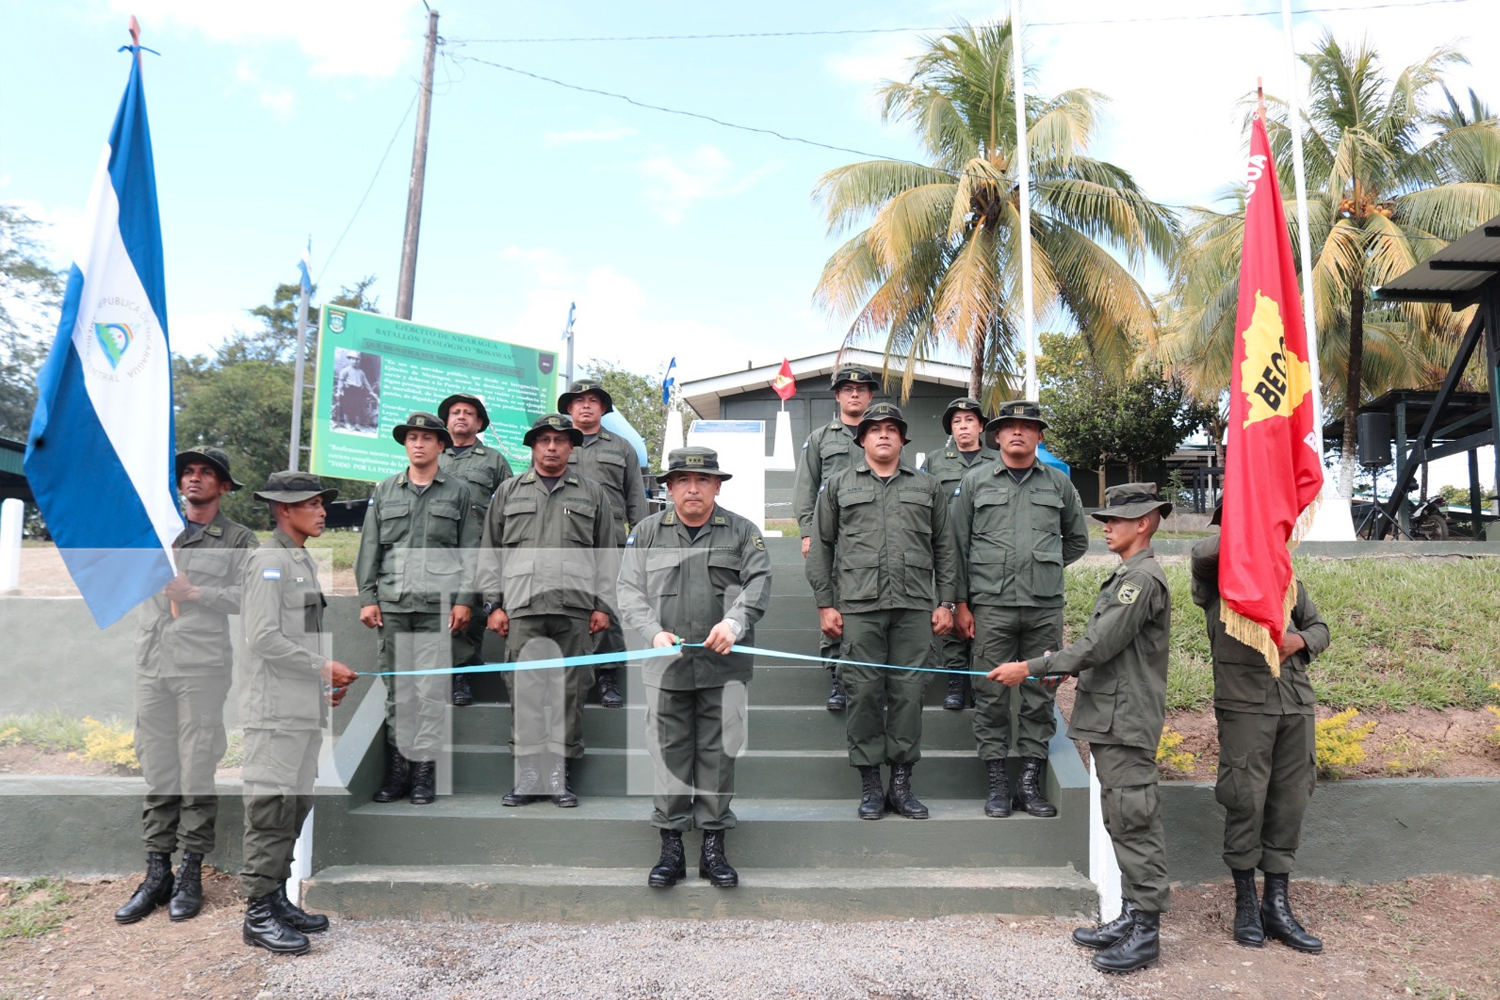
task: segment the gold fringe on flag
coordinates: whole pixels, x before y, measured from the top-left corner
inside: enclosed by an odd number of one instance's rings
[[[1220,604],[1220,617],[1228,635],[1260,653],[1266,661],[1274,678],[1280,678],[1280,650],[1265,627],[1233,610],[1222,598]],[[1296,579],[1293,575],[1283,599],[1283,622],[1288,621],[1296,602]]]

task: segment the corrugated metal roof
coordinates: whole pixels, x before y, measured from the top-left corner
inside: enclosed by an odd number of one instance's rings
[[[25,443],[6,439],[0,438],[0,473],[8,473],[24,477],[24,461]]]
[[[1389,301],[1430,301],[1447,303],[1456,308],[1466,307],[1476,301],[1479,288],[1489,279],[1500,273],[1500,215],[1497,215],[1390,282],[1375,290],[1375,298]]]

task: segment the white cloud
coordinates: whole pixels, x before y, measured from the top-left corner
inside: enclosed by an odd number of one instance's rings
[[[665,154],[648,158],[638,163],[638,170],[646,181],[646,197],[652,208],[662,219],[671,224],[680,223],[691,205],[696,201],[728,197],[743,193],[778,165],[773,163],[735,179],[732,161],[715,146],[703,146],[684,158],[678,159]]]
[[[543,142],[546,147],[553,148],[566,145],[585,143],[613,142],[636,135],[638,130],[629,126],[593,129],[573,130],[546,133],[543,137]]]
[[[143,27],[143,44],[149,45],[152,23],[168,22],[200,31],[211,40],[245,46],[292,40],[312,62],[311,72],[316,76],[348,76],[391,77],[405,65],[426,30],[419,0],[263,0],[251,3],[216,0],[111,0],[111,8],[121,14],[137,16]]]
[[[240,328],[251,324],[251,318],[242,310],[214,310],[194,313],[178,314],[173,312],[169,300],[168,309],[168,324],[172,353],[184,357],[189,357],[199,354],[211,355],[226,339]]]
[[[258,90],[258,100],[261,105],[271,111],[276,119],[284,121],[294,116],[297,104],[297,95],[291,88],[266,85],[254,67],[251,58],[243,55],[236,64],[236,81]]]

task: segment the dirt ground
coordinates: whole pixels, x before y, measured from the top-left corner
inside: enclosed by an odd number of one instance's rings
[[[1178,889],[1163,924],[1163,961],[1158,967],[1125,977],[1101,977],[1101,988],[1163,1000],[1192,1000],[1212,996],[1353,1000],[1413,996],[1427,1000],[1471,1000],[1500,997],[1500,894],[1493,879],[1441,877],[1374,886],[1293,883],[1294,904],[1303,922],[1326,941],[1322,956],[1306,956],[1271,942],[1261,949],[1244,949],[1231,942],[1233,891],[1229,884]],[[244,914],[235,879],[220,873],[205,873],[206,907],[197,919],[173,924],[160,911],[129,927],[116,926],[111,916],[139,879],[69,883],[62,927],[41,938],[0,940],[0,1000],[89,997],[129,1000],[164,997],[234,1000],[286,996],[278,991],[261,992],[279,963],[315,960],[274,957],[241,944],[238,926]],[[314,944],[314,954],[354,935],[379,934],[380,925],[337,922],[332,931]],[[1038,919],[1019,922],[1030,932],[1057,936],[1059,948],[1069,948],[1066,922]],[[0,882],[0,912],[16,902]],[[432,936],[442,935],[442,924],[430,924]]]

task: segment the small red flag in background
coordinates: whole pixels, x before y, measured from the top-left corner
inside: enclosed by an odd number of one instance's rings
[[[1295,268],[1277,175],[1263,119],[1260,112],[1254,117],[1249,156],[1247,198],[1231,386],[1220,560],[1221,617],[1230,635],[1262,653],[1275,677],[1280,673],[1279,645],[1296,595],[1288,544],[1298,518],[1318,497],[1323,479],[1317,443],[1306,332],[1303,323]]]
[[[796,389],[795,381],[790,367],[789,360],[784,358],[782,365],[777,375],[772,381],[771,385],[779,397],[784,401],[795,395]]]

